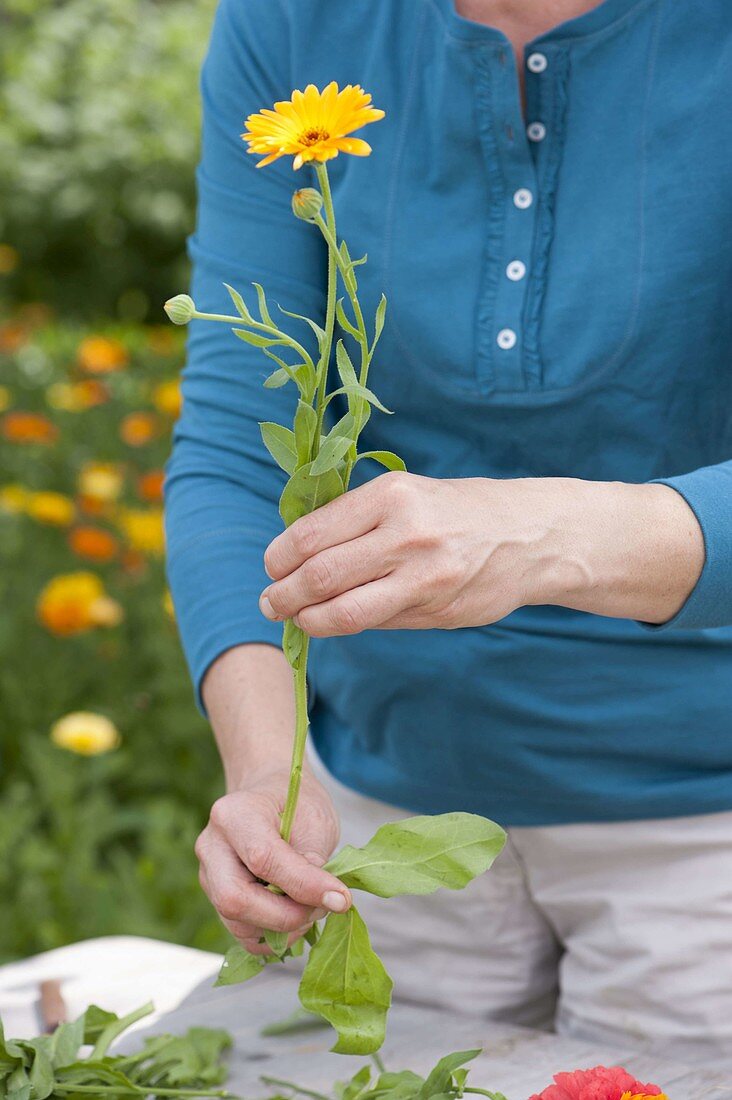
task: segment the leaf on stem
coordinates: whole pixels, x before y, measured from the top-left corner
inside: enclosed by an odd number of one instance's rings
[[[360,335],[359,331],[350,321],[346,315],[343,306],[343,300],[341,297],[336,304],[336,314],[338,321],[342,328],[351,334],[354,338],[359,339]]]
[[[317,413],[311,405],[299,400],[294,420],[294,437],[297,456],[297,466],[303,466],[310,461],[318,420]]]
[[[372,459],[391,471],[406,471],[407,468],[404,460],[392,452],[383,450],[372,451],[364,452],[357,455],[355,462],[365,459]]]
[[[353,444],[353,440],[349,437],[330,434],[322,444],[319,452],[312,464],[311,471],[313,475],[319,475],[336,468],[349,449]]]
[[[266,942],[273,954],[280,958],[285,954],[287,947],[288,933],[281,931],[264,930],[264,938]]]
[[[242,946],[237,944],[229,948],[226,954],[214,986],[224,986],[242,983],[254,977],[261,972],[265,965],[265,957],[251,954]]]
[[[223,283],[228,292],[238,313],[248,323],[253,323],[253,319],[240,293],[228,284]]]
[[[356,384],[350,383],[330,392],[326,400],[326,405],[335,396],[342,393],[349,396],[362,398],[381,411],[392,416],[392,410],[387,409],[380,401],[376,395],[369,389],[357,383]]]
[[[280,498],[279,509],[285,525],[289,527],[297,519],[313,511],[344,493],[343,482],[337,470],[330,470],[326,473],[316,476],[311,475],[311,462],[295,471],[287,483]]]
[[[257,294],[261,319],[263,323],[275,329],[278,329],[271,316],[269,311],[265,292],[262,286],[258,283],[254,282],[252,285],[254,286]]]
[[[259,426],[264,444],[271,455],[280,467],[288,474],[292,474],[298,466],[298,458],[294,433],[289,429],[281,425],[271,422],[260,422]]]
[[[479,1048],[450,1054],[440,1059],[428,1076],[421,1087],[418,1094],[419,1100],[425,1100],[450,1092],[453,1084],[452,1077],[455,1070],[477,1057],[482,1052]]]
[[[375,315],[375,334],[371,349],[372,354],[381,335],[384,326],[386,313],[387,303],[386,297],[382,294]]]
[[[234,334],[242,340],[253,346],[261,348],[268,348],[272,346],[285,344],[286,341],[278,337],[263,335],[243,329],[233,329]]]
[[[391,1001],[392,982],[381,961],[371,947],[366,926],[354,906],[344,914],[332,913],[327,917],[323,931],[317,943],[311,950],[299,988],[300,999],[304,1008],[325,1018],[337,1031],[338,1039],[332,1051],[346,1054],[368,1054],[377,1051],[384,1041],[386,1018]]]
[[[288,311],[278,304],[278,309],[285,315],[295,319],[298,319],[308,324],[317,338],[319,350],[321,350],[326,337],[326,333],[324,329],[309,317],[295,312]]]
[[[290,619],[286,619],[283,628],[283,635],[282,648],[288,662],[292,668],[296,668],[302,650],[305,637],[304,632]]]
[[[475,877],[488,869],[503,848],[506,837],[504,830],[492,821],[475,814],[456,812],[434,816],[418,816],[382,826],[363,848],[345,847],[325,865],[325,869],[349,886],[383,897],[429,894],[440,888],[462,889]]]
[[[344,387],[351,385],[358,385],[358,378],[354,366],[342,339],[339,339],[336,346],[336,361],[339,374]]]

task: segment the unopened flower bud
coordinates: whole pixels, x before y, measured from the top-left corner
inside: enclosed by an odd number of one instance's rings
[[[195,304],[192,298],[188,295],[184,294],[180,294],[166,301],[164,309],[169,319],[176,325],[185,325],[195,316],[196,310]]]
[[[303,220],[312,221],[321,211],[323,204],[323,198],[319,191],[313,188],[303,188],[294,192],[292,199],[292,209],[295,216]]]

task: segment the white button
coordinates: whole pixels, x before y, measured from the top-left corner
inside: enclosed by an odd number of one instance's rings
[[[527,130],[528,139],[534,142],[540,142],[546,137],[546,128],[542,122],[533,122],[528,125]]]
[[[525,209],[531,206],[533,200],[533,196],[531,191],[525,188],[520,188],[513,194],[513,201],[515,206],[520,209]]]
[[[526,271],[526,266],[521,260],[514,260],[509,263],[506,268],[506,276],[512,281],[519,281],[524,278]]]
[[[509,350],[513,348],[517,341],[517,336],[514,330],[508,328],[500,330],[497,336],[497,343],[500,348],[504,350]]]
[[[548,64],[546,56],[538,51],[529,55],[527,62],[527,66],[532,73],[541,73],[546,69]]]

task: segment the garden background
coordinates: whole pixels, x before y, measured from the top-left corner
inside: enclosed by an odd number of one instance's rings
[[[198,886],[193,843],[222,780],[207,726],[197,714],[181,656],[162,563],[161,478],[179,401],[178,376],[184,355],[181,334],[166,322],[160,304],[188,282],[184,243],[194,219],[193,177],[198,143],[197,77],[215,0],[4,0],[0,21],[0,710],[0,897],[0,962],[88,937],[122,932],[163,938],[209,949],[223,949],[227,938]],[[79,710],[102,716],[89,731],[56,723]]]

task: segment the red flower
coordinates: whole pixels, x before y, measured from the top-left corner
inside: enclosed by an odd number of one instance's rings
[[[657,1085],[643,1084],[621,1067],[608,1067],[599,1066],[592,1069],[561,1073],[554,1075],[554,1084],[550,1085],[539,1094],[532,1096],[529,1100],[647,1100],[653,1096],[661,1100],[668,1100]]]

